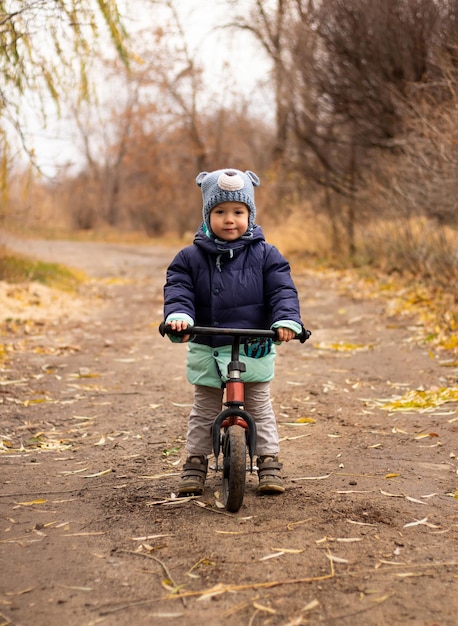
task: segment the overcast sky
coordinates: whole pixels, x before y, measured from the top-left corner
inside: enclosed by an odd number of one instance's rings
[[[253,106],[261,108],[266,106],[265,95],[253,89],[256,83],[264,77],[268,71],[268,62],[259,46],[255,45],[248,34],[242,33],[235,35],[223,30],[214,31],[215,27],[229,19],[227,7],[223,2],[216,0],[175,0],[175,7],[180,10],[187,39],[191,50],[204,66],[205,70],[204,78],[210,92],[215,91],[215,86],[222,83],[222,73],[230,72],[233,90],[239,90],[244,95],[258,101]],[[78,162],[78,150],[75,144],[76,138],[74,129],[66,119],[60,120],[52,114],[46,128],[36,121],[30,121],[30,133],[39,163],[46,175],[54,176],[61,165],[71,162]],[[135,29],[136,25],[140,28],[158,28],[160,17],[156,6],[146,0],[131,0],[127,3],[128,9],[126,21],[129,30]],[[248,11],[249,0],[240,0],[237,4],[237,12]],[[222,101],[225,94],[220,92]]]

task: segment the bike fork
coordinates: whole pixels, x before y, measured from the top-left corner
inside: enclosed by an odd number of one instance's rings
[[[221,446],[221,428],[226,429],[230,426],[237,425],[245,429],[246,433],[246,440],[250,461],[250,471],[253,472],[253,458],[255,453],[256,443],[256,424],[253,418],[248,412],[244,410],[244,384],[241,378],[241,373],[247,370],[244,363],[239,360],[239,349],[240,337],[234,337],[232,348],[231,360],[228,366],[228,379],[226,383],[226,401],[224,404],[227,408],[218,415],[215,420],[212,433],[213,439],[213,449],[216,460],[216,467],[218,470],[218,459]]]
[[[215,420],[212,433],[213,443],[213,449],[216,461],[216,469],[218,469],[218,459],[221,448],[221,430],[235,424],[245,429],[246,433],[246,439],[250,461],[250,471],[253,471],[253,461],[256,445],[256,424],[252,416],[244,410],[239,408],[229,407],[220,413]]]

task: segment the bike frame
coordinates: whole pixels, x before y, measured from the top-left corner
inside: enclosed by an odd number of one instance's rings
[[[228,378],[226,382],[226,400],[224,404],[227,408],[218,414],[213,424],[212,433],[213,450],[216,461],[216,470],[218,470],[218,462],[220,450],[221,438],[221,429],[226,430],[231,426],[237,425],[243,428],[246,432],[246,440],[250,461],[250,471],[253,472],[253,458],[255,453],[256,441],[256,424],[254,419],[244,408],[244,383],[241,377],[242,373],[246,370],[245,364],[239,360],[240,340],[240,336],[234,335],[232,339],[231,361],[228,365]]]
[[[233,425],[238,425],[245,429],[247,446],[250,459],[250,471],[253,471],[253,460],[256,444],[256,424],[254,419],[244,408],[244,383],[241,376],[246,370],[245,364],[240,361],[240,338],[245,337],[262,337],[277,340],[277,334],[275,330],[268,329],[245,329],[212,327],[190,326],[184,331],[174,331],[162,321],[159,328],[160,335],[171,334],[178,336],[191,335],[213,335],[224,336],[228,335],[232,337],[231,361],[228,365],[228,378],[226,382],[226,400],[224,404],[226,408],[217,415],[214,422],[212,432],[212,441],[216,462],[216,469],[218,469],[218,460],[221,448],[221,429],[225,430]],[[302,333],[295,337],[303,343],[310,337],[311,332],[303,327]]]

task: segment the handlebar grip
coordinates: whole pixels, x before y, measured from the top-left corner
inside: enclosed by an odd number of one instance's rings
[[[311,331],[305,328],[303,328],[301,333],[296,336],[296,339],[300,340],[301,343],[305,343],[310,337],[312,333],[311,332]]]

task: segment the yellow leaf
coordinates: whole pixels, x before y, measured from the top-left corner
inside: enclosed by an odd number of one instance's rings
[[[314,344],[314,347],[320,350],[327,350],[339,352],[348,352],[367,351],[373,349],[373,345],[356,344],[340,341],[342,342],[331,343],[333,342],[319,342]]]
[[[47,500],[45,499],[36,499],[36,500],[25,502],[19,502],[16,504],[23,506],[32,506],[38,504],[43,504],[47,502]]]
[[[176,593],[177,589],[178,589],[174,584],[169,578],[166,578],[161,581],[162,586],[168,591],[172,593]]]
[[[395,397],[392,401],[380,400],[372,401],[372,406],[393,412],[396,411],[424,411],[433,410],[437,407],[446,403],[458,401],[458,387],[442,387],[444,388],[434,389],[428,391],[420,389],[408,391],[404,396]],[[370,400],[367,404],[371,404]]]
[[[32,399],[23,401],[23,406],[27,407],[31,406],[30,405],[43,403],[50,402],[50,400],[46,398],[34,398],[36,399]]]
[[[385,477],[385,479],[396,478],[394,477],[399,477],[400,475],[396,473],[388,473]]]
[[[112,472],[112,470],[111,468],[100,472],[88,475],[83,476],[83,478],[90,478],[99,477],[105,475],[106,475]]]
[[[272,548],[273,550],[277,552],[281,552],[285,554],[299,554],[305,551],[303,550],[305,549],[296,549],[276,548]]]
[[[439,435],[435,433],[422,433],[414,437],[417,440],[425,438],[439,437]]]
[[[316,420],[314,418],[308,417],[302,417],[295,420],[296,423],[307,423],[312,424],[316,423]]]

